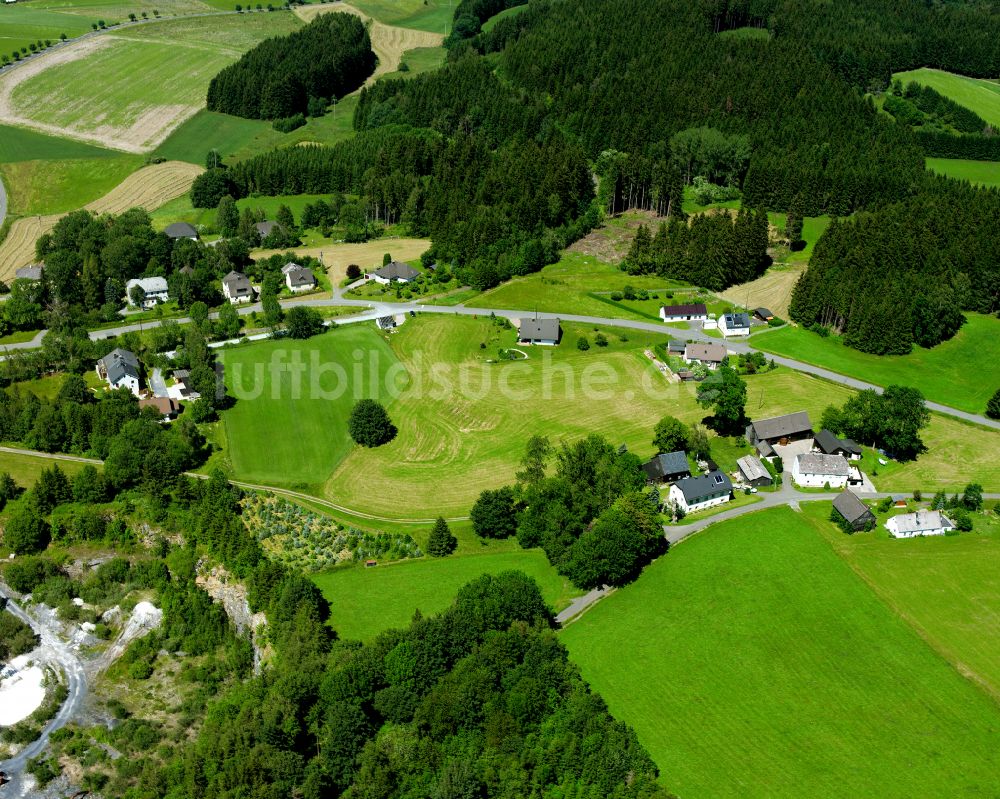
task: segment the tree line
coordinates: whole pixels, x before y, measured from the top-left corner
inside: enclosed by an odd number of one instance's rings
[[[1000,272],[996,267],[1000,245],[1000,233],[992,222],[1000,211],[1000,192],[928,175],[913,198],[849,220],[834,220],[815,248],[808,268],[794,288],[790,308],[791,318],[803,325],[831,329],[843,334],[845,345],[876,354],[908,354],[914,343],[929,348],[953,336],[964,322],[962,311],[989,313],[997,309],[1000,298]]]
[[[285,36],[266,39],[216,75],[209,84],[207,95],[207,110],[253,119],[284,119],[299,114],[319,116],[326,112],[327,104],[357,89],[374,70],[376,62],[367,29],[359,17],[349,14],[330,13],[318,17],[301,29]]]

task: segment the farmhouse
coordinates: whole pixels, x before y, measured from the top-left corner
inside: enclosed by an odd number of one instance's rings
[[[687,364],[698,363],[703,365],[710,369],[715,369],[725,360],[728,355],[725,345],[716,343],[703,344],[695,343],[690,343],[686,345],[684,353],[684,360]]]
[[[704,322],[707,318],[707,309],[706,305],[702,303],[696,304],[686,304],[667,306],[662,306],[660,310],[660,317],[665,322],[692,321],[699,321]]]
[[[769,309],[762,307],[754,309],[754,317],[763,322],[769,322],[775,318],[773,313]]]
[[[154,307],[156,304],[166,302],[169,298],[168,286],[165,278],[160,277],[130,279],[126,283],[126,301],[131,306],[137,305],[133,301],[133,288],[137,286],[141,288],[143,292],[141,307],[146,309]]]
[[[522,344],[529,344],[553,346],[559,343],[561,336],[561,326],[558,318],[535,318],[521,321],[518,330],[518,341]]]
[[[176,417],[179,412],[180,407],[174,399],[169,397],[151,397],[138,400],[139,407],[141,411],[147,408],[151,408],[157,411],[164,421],[169,421]]]
[[[41,281],[43,276],[43,264],[35,264],[29,266],[23,267],[16,270],[15,275],[15,279],[25,280],[35,282]]]
[[[250,302],[253,298],[253,290],[250,282],[246,275],[235,271],[230,271],[222,280],[222,287],[224,295],[230,302],[234,304]]]
[[[758,458],[751,455],[746,455],[737,460],[738,467],[744,482],[748,485],[755,487],[759,487],[771,485],[773,481],[770,474]]]
[[[911,538],[920,536],[943,535],[948,532],[955,529],[955,524],[941,512],[932,510],[919,510],[914,513],[904,514],[890,518],[884,525],[892,537],[899,538]]]
[[[842,488],[847,485],[850,474],[849,464],[843,456],[812,453],[806,453],[795,456],[791,472],[793,480],[797,485],[805,487],[826,487]]]
[[[383,285],[388,285],[393,282],[406,283],[412,282],[419,276],[419,272],[407,264],[397,261],[393,261],[388,264],[375,271],[366,274],[366,278],[377,282]]]
[[[302,267],[293,263],[291,263],[285,266],[282,271],[284,275],[287,288],[294,293],[297,293],[310,290],[316,287],[317,282],[311,270]]]
[[[140,369],[138,360],[134,353],[117,347],[107,355],[97,361],[96,368],[97,375],[108,384],[111,389],[128,388],[134,395],[138,396],[140,391]]]
[[[672,483],[684,478],[691,477],[686,453],[681,450],[669,453],[659,453],[642,466],[649,482],[656,483]]]
[[[874,528],[875,523],[875,517],[870,508],[861,501],[852,491],[846,489],[833,500],[833,509],[851,529],[857,531]]]
[[[166,227],[164,234],[169,238],[173,240],[188,239],[194,241],[199,240],[199,234],[194,226],[185,222],[176,222]]]
[[[810,438],[814,435],[807,412],[797,412],[781,416],[752,422],[746,429],[746,437],[748,442],[757,449],[760,454],[766,457],[771,457],[775,455],[773,445],[786,445],[792,442]]]
[[[728,476],[717,470],[705,475],[683,479],[670,486],[668,501],[673,503],[677,507],[688,513],[723,504],[730,501],[732,493],[732,484]]]
[[[746,313],[738,312],[723,314],[719,321],[719,329],[725,337],[744,336],[748,336],[750,332],[750,318]]]
[[[862,456],[861,448],[856,443],[849,439],[840,439],[828,430],[824,429],[815,435],[814,444],[814,450],[825,454],[840,455],[851,460],[859,460]]]

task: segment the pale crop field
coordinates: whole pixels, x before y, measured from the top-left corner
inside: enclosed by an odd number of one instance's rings
[[[119,30],[60,49],[0,78],[0,112],[8,122],[129,152],[148,152],[162,142],[173,130],[203,107],[209,81],[223,68],[264,38],[287,33],[303,24],[295,15],[279,12],[268,14],[236,15],[174,20]]]
[[[293,248],[295,253],[301,256],[309,256],[319,259],[326,267],[332,285],[337,286],[346,278],[347,267],[352,264],[356,264],[364,271],[380,267],[385,253],[389,253],[394,260],[405,262],[414,261],[431,246],[428,239],[409,238],[381,239],[357,244],[341,243],[333,243],[311,247],[301,247]],[[252,254],[256,260],[288,251],[288,248],[277,250],[256,250]]]

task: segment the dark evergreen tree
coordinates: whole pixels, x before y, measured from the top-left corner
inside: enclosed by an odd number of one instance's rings
[[[429,536],[427,550],[428,554],[434,557],[443,557],[452,553],[456,548],[458,543],[457,539],[451,532],[446,522],[442,517],[438,517]]]

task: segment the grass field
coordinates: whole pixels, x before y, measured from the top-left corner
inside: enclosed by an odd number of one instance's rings
[[[892,539],[885,530],[847,536],[828,520],[829,506],[825,503],[810,503],[802,508],[828,539],[836,552],[867,582],[884,601],[911,624],[927,642],[955,666],[959,672],[982,685],[996,697],[1000,699],[1000,572],[994,567],[1000,557],[1000,521],[995,514],[974,515],[975,532],[957,536],[931,537],[902,541]]]
[[[257,368],[260,375],[256,382],[262,394],[256,399],[240,399],[224,415],[230,462],[235,476],[247,481],[294,488],[300,488],[322,483],[354,445],[347,433],[346,420],[356,398],[348,390],[337,399],[323,399],[319,390],[312,391],[311,380],[316,379],[320,390],[332,393],[338,384],[332,364],[337,364],[366,397],[382,398],[391,408],[391,402],[384,397],[385,374],[398,361],[391,349],[371,326],[357,325],[334,330],[304,342],[285,340],[259,342],[249,346],[219,351],[230,393],[237,397],[253,388]],[[307,370],[297,395],[292,373],[288,371],[275,374],[267,367],[276,354],[285,357],[287,363],[296,357],[296,352],[306,367],[310,367],[312,354],[323,364],[330,365],[325,375],[314,369]],[[355,353],[361,353],[361,360],[355,360]]]
[[[120,153],[103,148],[59,137],[51,136],[25,129],[0,124],[0,164],[27,161],[48,160],[110,158],[120,157]]]
[[[934,158],[925,159],[927,169],[939,174],[960,180],[965,180],[977,185],[988,187],[1000,187],[1000,163],[996,162],[954,159]]]
[[[483,32],[488,32],[494,28],[498,23],[504,19],[515,16],[526,10],[529,6],[526,4],[512,7],[500,12],[487,20],[483,23],[482,28]]]
[[[353,567],[312,575],[313,581],[319,586],[331,606],[331,624],[342,638],[368,640],[385,630],[407,626],[418,608],[424,615],[441,612],[449,606],[457,592],[463,585],[485,573],[493,574],[507,570],[520,570],[538,582],[547,603],[557,610],[563,609],[579,592],[551,566],[542,550],[513,550],[405,561],[373,568]]]
[[[846,346],[836,337],[823,338],[817,334],[798,327],[787,326],[753,336],[752,345],[759,349],[810,363],[879,385],[899,384],[919,387],[928,399],[973,413],[984,413],[986,402],[1000,384],[1000,322],[991,316],[968,314],[966,323],[952,339],[930,349],[917,347],[907,356],[879,356],[863,353]]]
[[[42,471],[51,467],[55,464],[68,475],[73,476],[82,469],[85,464],[73,461],[65,461],[12,453],[0,452],[0,473],[9,473],[21,487],[30,488],[35,482]]]
[[[216,73],[262,39],[295,30],[302,22],[292,14],[276,13],[171,20],[161,23],[127,28],[65,47],[0,78],[0,111],[19,124],[131,152],[144,152],[155,148],[169,133],[203,106],[207,84]],[[95,75],[128,75],[130,80],[94,80]]]
[[[119,214],[130,208],[139,206],[151,211],[173,198],[188,191],[194,179],[202,170],[197,166],[180,162],[167,162],[149,166],[134,172],[104,196],[84,206],[96,214],[107,213]],[[34,257],[35,242],[41,234],[51,229],[60,217],[60,213],[44,216],[31,216],[14,222],[7,237],[0,245],[0,279],[8,279],[16,269],[32,261]]]
[[[977,113],[981,118],[994,127],[1000,126],[1000,84],[989,80],[971,78],[935,69],[923,68],[916,70],[894,73],[893,78],[901,81],[904,85],[912,81],[930,87],[959,104]]]
[[[384,24],[399,27],[442,34],[449,31],[456,4],[442,0],[353,0],[352,5],[365,14]]]
[[[601,602],[560,634],[587,681],[604,696],[613,715],[633,726],[661,769],[661,781],[679,796],[746,797],[875,797],[892,799],[915,796],[985,797],[993,795],[1000,766],[1000,710],[992,700],[953,669],[875,595],[829,547],[810,517],[783,507],[721,524],[686,542],[647,568],[638,581]]]
[[[39,160],[0,164],[0,169],[8,194],[11,212],[21,216],[65,213],[80,208],[110,192],[144,164],[141,156],[120,154],[115,157],[56,160]]]

